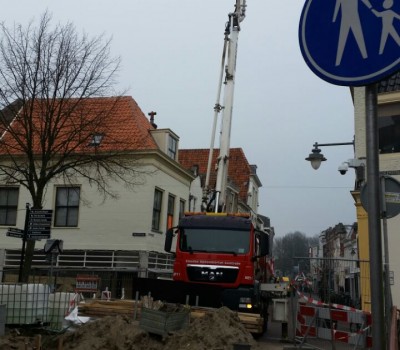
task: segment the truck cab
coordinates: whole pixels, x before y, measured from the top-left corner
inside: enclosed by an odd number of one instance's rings
[[[222,288],[222,304],[234,310],[246,311],[255,307],[259,304],[258,289],[259,284],[267,280],[266,258],[269,252],[269,239],[268,234],[255,228],[248,214],[206,213],[186,213],[180,221],[175,233],[177,233],[173,279],[179,281],[190,283],[198,283],[218,286]],[[172,246],[173,229],[167,231],[165,249],[170,253]]]

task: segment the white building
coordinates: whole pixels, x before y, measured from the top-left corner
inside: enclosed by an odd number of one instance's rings
[[[51,238],[63,240],[64,252],[58,256],[56,267],[74,269],[83,272],[87,269],[128,269],[145,275],[149,272],[162,273],[171,271],[171,257],[164,253],[164,241],[166,229],[178,223],[179,215],[188,209],[190,186],[195,177],[178,163],[179,137],[170,129],[159,129],[147,119],[134,100],[130,97],[123,97],[118,100],[106,129],[101,134],[95,146],[118,152],[119,145],[128,137],[132,148],[128,151],[121,152],[121,156],[131,159],[137,172],[136,184],[131,189],[116,180],[109,180],[109,186],[118,198],[105,200],[95,186],[91,186],[88,181],[78,176],[75,183],[65,183],[62,178],[54,179],[48,183],[42,209],[53,210],[53,218],[51,224]],[[24,229],[26,203],[31,203],[30,195],[23,186],[9,185],[1,181],[4,177],[0,170],[0,263],[5,270],[19,268],[22,239],[7,236],[6,232],[11,228]],[[33,265],[39,267],[45,265],[43,249],[46,240],[36,241],[36,252]],[[97,98],[89,101],[96,106],[112,103],[112,98]],[[1,156],[2,161],[8,161],[4,152]],[[108,136],[112,142],[107,143]],[[2,137],[8,137],[6,132]]]
[[[133,164],[136,171],[133,188],[114,178],[108,180],[108,186],[116,198],[104,199],[102,193],[82,176],[76,176],[74,182],[66,182],[63,177],[54,177],[47,185],[42,208],[53,212],[51,223],[51,239],[63,240],[63,252],[56,257],[53,268],[59,272],[66,271],[70,284],[74,284],[73,277],[79,274],[95,273],[114,281],[113,292],[123,287],[128,294],[132,284],[132,273],[140,277],[171,274],[173,256],[164,252],[165,233],[167,229],[177,225],[180,216],[186,211],[201,211],[202,191],[204,184],[204,160],[199,155],[208,155],[208,150],[185,150],[180,153],[178,136],[171,129],[156,129],[153,112],[149,121],[131,97],[119,98],[97,98],[84,101],[89,111],[86,117],[90,119],[90,110],[107,109],[109,104],[114,104],[102,130],[92,129],[93,134],[89,142],[84,143],[79,152],[107,151]],[[26,203],[31,203],[30,195],[24,186],[7,183],[0,164],[0,274],[4,271],[4,281],[15,281],[20,265],[22,239],[6,235],[10,229],[23,229],[26,215]],[[259,188],[261,183],[256,173],[256,165],[249,165],[242,149],[232,149],[230,155],[228,199],[228,211],[250,212],[257,218]],[[43,249],[47,240],[37,240],[32,267],[47,275],[49,264]],[[0,162],[10,161],[4,148],[0,148]],[[7,132],[0,134],[6,145],[12,145]],[[121,276],[126,277],[129,272],[129,278],[121,282]]]

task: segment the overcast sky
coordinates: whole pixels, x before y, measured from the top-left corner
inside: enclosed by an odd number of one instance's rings
[[[349,88],[331,85],[319,79],[307,67],[301,55],[298,42],[298,25],[303,4],[303,0],[248,0],[246,14],[239,37],[231,142],[231,147],[242,147],[250,164],[256,164],[258,175],[263,185],[260,191],[259,213],[269,217],[278,237],[296,230],[312,236],[338,223],[351,224],[356,220],[354,202],[349,192],[354,184],[354,172],[350,171],[343,177],[337,170],[341,162],[353,157],[352,146],[321,147],[327,160],[317,172],[305,160],[314,142],[325,143],[349,142],[353,140],[354,128],[353,106]],[[223,43],[223,35],[228,13],[233,11],[235,0],[67,0],[17,0],[2,7],[0,19],[11,26],[14,22],[24,24],[33,18],[38,19],[47,8],[56,22],[73,22],[78,30],[93,35],[105,34],[112,37],[112,55],[122,57],[122,67],[119,77],[120,87],[135,99],[145,114],[153,110],[157,112],[156,122],[160,128],[170,128],[180,136],[180,148],[209,148]]]

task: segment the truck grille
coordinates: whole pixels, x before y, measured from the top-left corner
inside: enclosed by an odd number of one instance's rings
[[[237,278],[239,269],[236,267],[223,267],[219,266],[199,265],[188,265],[187,270],[189,281],[196,282],[222,283],[234,283]]]

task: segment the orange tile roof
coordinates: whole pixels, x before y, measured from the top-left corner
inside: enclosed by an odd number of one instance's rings
[[[240,148],[231,148],[230,151],[228,173],[229,180],[239,187],[239,196],[242,201],[247,202],[247,195],[249,179],[251,174],[251,169],[242,149]],[[185,168],[189,170],[196,164],[198,167],[199,176],[205,177],[208,161],[209,149],[180,149],[178,155],[180,164]],[[212,167],[210,177],[210,186],[214,188],[216,179],[216,172],[215,167],[219,153],[219,149],[214,149],[213,156]]]
[[[103,97],[86,99],[80,101],[74,98],[62,101],[56,100],[53,108],[60,111],[58,121],[56,117],[51,118],[53,123],[59,123],[58,127],[53,129],[57,130],[57,135],[55,135],[53,149],[63,152],[73,150],[73,153],[81,153],[90,152],[94,149],[89,144],[93,135],[98,134],[104,135],[102,142],[96,147],[96,151],[130,151],[159,149],[149,131],[154,128],[131,96],[123,96],[121,97]],[[34,153],[41,153],[41,147],[40,136],[50,118],[45,117],[49,107],[46,100],[36,100],[33,104],[33,111],[32,118],[34,129],[32,140]],[[12,154],[24,154],[21,147],[7,131],[3,137],[3,144],[0,150],[0,154],[5,154],[4,146]],[[23,128],[25,114],[23,108],[11,125],[14,131],[24,133]]]

